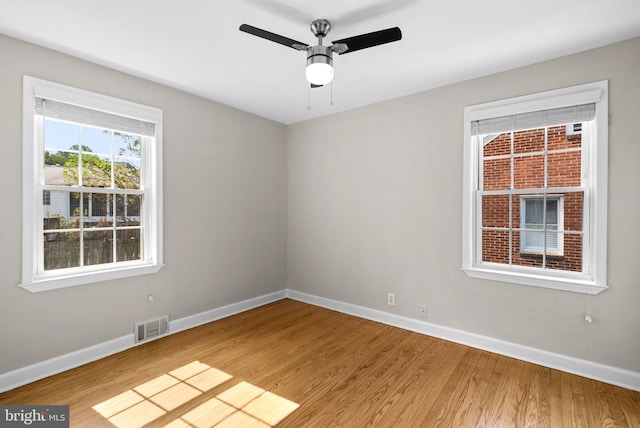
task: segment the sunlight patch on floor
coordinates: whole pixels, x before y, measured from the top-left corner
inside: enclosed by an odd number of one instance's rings
[[[124,428],[129,427],[141,427],[160,417],[166,413],[164,410],[148,401],[143,401],[117,414],[107,419],[115,426]]]
[[[212,389],[233,378],[233,376],[199,361],[195,361],[152,379],[94,406],[94,410],[116,427],[131,428],[144,426],[202,395]],[[169,428],[188,427],[202,428],[207,427],[273,427],[298,408],[298,404],[246,382],[242,381],[180,416],[165,426]]]
[[[220,400],[213,398],[185,414],[179,419],[173,422],[183,421],[188,426],[200,427],[213,426],[223,421],[235,412],[236,412],[236,408],[220,401]],[[166,426],[172,426],[171,424]]]

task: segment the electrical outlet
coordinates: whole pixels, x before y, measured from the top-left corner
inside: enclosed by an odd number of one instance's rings
[[[387,304],[391,306],[394,306],[395,304],[395,294],[393,293],[388,293],[387,298]]]
[[[427,319],[428,315],[427,305],[419,305],[418,307],[420,312],[420,316],[425,319]]]

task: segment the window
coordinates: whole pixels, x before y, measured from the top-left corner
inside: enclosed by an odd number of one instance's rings
[[[479,105],[465,108],[465,135],[462,268],[469,276],[543,287],[594,294],[606,289],[606,214],[608,109],[607,104],[608,85],[606,81]]]
[[[162,114],[161,110],[25,76],[24,80],[23,179],[23,271],[22,286],[30,291],[39,291],[155,272],[162,267],[161,201],[162,195]]]
[[[550,195],[548,196],[522,196],[520,200],[520,253],[538,254],[543,257],[550,255],[562,256],[563,250],[563,234],[558,232],[563,225],[562,196]]]

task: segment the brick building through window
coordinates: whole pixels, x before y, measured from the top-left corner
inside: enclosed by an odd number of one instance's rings
[[[573,124],[507,132],[484,137],[482,151],[482,242],[482,261],[486,262],[581,272],[582,268],[584,193],[581,187],[583,149],[582,135]]]

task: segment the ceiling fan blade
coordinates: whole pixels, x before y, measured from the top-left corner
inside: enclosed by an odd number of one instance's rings
[[[242,24],[239,28],[239,30],[255,36],[263,38],[297,50],[305,50],[308,46],[307,44],[258,28],[246,24]]]
[[[341,55],[359,50],[384,44],[401,40],[402,38],[402,34],[399,26],[387,29],[378,31],[338,40],[332,42],[334,45],[339,43],[347,45],[347,50],[338,53]]]

